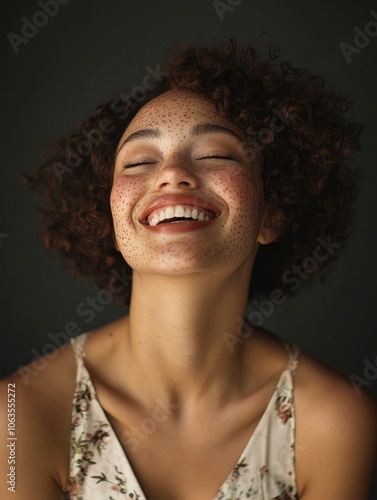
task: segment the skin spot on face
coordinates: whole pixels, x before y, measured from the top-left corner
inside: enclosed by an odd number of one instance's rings
[[[261,161],[258,156],[250,162],[247,152],[240,140],[230,134],[213,132],[200,135],[191,135],[192,127],[199,124],[211,124],[226,127],[242,138],[242,132],[218,112],[212,102],[204,97],[191,92],[174,90],[165,93],[146,104],[129,124],[119,144],[135,132],[147,129],[158,129],[161,135],[156,138],[144,138],[131,141],[120,149],[115,165],[113,184],[110,201],[117,245],[124,258],[136,272],[187,273],[239,265],[256,253],[258,235],[264,211],[264,204],[261,174]],[[198,230],[173,234],[155,233],[148,230],[140,221],[141,214],[151,201],[166,194],[193,194],[209,202],[219,209],[220,215],[214,223]],[[124,164],[141,161],[147,163],[129,168],[124,168]],[[214,154],[229,155],[231,159],[207,158]]]

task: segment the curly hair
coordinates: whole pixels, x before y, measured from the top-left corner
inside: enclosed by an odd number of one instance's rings
[[[172,53],[163,67],[163,72],[155,73],[155,83],[132,88],[132,92],[97,107],[95,114],[82,122],[79,129],[56,141],[50,158],[31,175],[24,174],[23,181],[41,200],[41,221],[44,228],[43,238],[46,248],[58,254],[74,274],[92,277],[96,286],[110,290],[119,272],[132,272],[116,248],[109,202],[116,149],[126,127],[144,104],[171,89],[187,89],[207,97],[215,104],[217,110],[247,134],[251,146],[263,155],[263,182],[265,198],[272,210],[284,215],[276,227],[279,236],[272,244],[259,246],[255,260],[249,296],[268,293],[277,286],[288,297],[293,291],[288,279],[282,280],[283,273],[314,254],[319,238],[330,238],[337,243],[326,258],[318,260],[314,266],[307,265],[304,271],[321,281],[331,261],[337,258],[348,236],[353,204],[358,188],[358,170],[345,162],[350,153],[360,150],[359,141],[362,126],[345,118],[351,103],[348,99],[326,88],[323,78],[279,60],[279,56],[270,48],[266,55],[254,47],[239,48],[233,39],[225,44],[205,47],[179,46]],[[128,303],[131,288],[125,286],[116,296],[121,302]]]

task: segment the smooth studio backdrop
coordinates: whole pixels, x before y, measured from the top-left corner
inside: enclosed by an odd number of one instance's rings
[[[365,124],[362,142],[363,150],[354,158],[363,168],[363,179],[352,236],[346,248],[325,283],[307,287],[303,281],[294,297],[263,318],[263,326],[290,341],[344,373],[355,384],[361,384],[377,397],[377,348],[375,320],[377,307],[376,232],[377,197],[376,190],[377,171],[376,167],[377,3],[366,1],[337,0],[325,1],[188,0],[157,2],[151,0],[127,1],[53,0],[19,1],[4,0],[1,5],[1,103],[2,148],[0,174],[0,218],[1,316],[0,376],[4,376],[68,339],[69,335],[93,329],[126,313],[126,308],[97,294],[95,289],[72,276],[44,250],[38,235],[36,201],[20,187],[20,173],[31,172],[42,161],[47,142],[72,130],[103,101],[114,99],[141,84],[148,71],[155,71],[168,50],[176,43],[224,41],[233,36],[243,45],[254,43],[261,32],[266,32],[281,51],[283,59],[323,75],[331,87],[352,98],[354,105],[350,115]]]

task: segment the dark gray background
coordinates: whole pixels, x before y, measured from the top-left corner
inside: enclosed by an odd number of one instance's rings
[[[369,44],[347,62],[339,46],[342,41],[354,45],[355,25],[363,29],[372,20],[371,9],[377,10],[377,3],[365,1],[300,1],[244,0],[220,20],[212,1],[187,0],[158,2],[152,0],[95,2],[87,0],[69,2],[25,45],[20,45],[18,55],[14,52],[7,37],[8,32],[21,33],[23,15],[30,19],[41,8],[36,1],[7,1],[2,3],[0,39],[2,59],[1,98],[2,152],[0,192],[1,215],[0,224],[1,305],[0,328],[2,333],[0,375],[6,375],[22,364],[26,364],[50,342],[48,334],[62,331],[68,321],[75,321],[82,331],[94,328],[126,313],[126,309],[113,301],[88,324],[76,311],[77,306],[97,291],[68,274],[61,265],[45,252],[38,237],[36,204],[31,195],[22,191],[19,182],[21,172],[30,172],[43,160],[43,150],[48,141],[71,130],[101,102],[114,98],[140,84],[148,65],[154,68],[174,43],[191,41],[210,42],[234,37],[244,45],[253,43],[262,31],[269,33],[285,59],[323,75],[330,85],[351,97],[354,103],[352,116],[367,125],[362,140],[363,150],[356,158],[363,167],[362,191],[357,203],[357,215],[349,245],[324,284],[301,288],[290,301],[277,307],[275,313],[262,325],[286,339],[297,342],[304,349],[341,371],[348,377],[354,375],[363,376],[365,358],[375,365],[377,352],[375,320],[376,302],[376,223],[372,215],[377,213],[376,178],[376,73],[377,37],[372,37]],[[369,380],[368,391],[377,397],[377,381]]]

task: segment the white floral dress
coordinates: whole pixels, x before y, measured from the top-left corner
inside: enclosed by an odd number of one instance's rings
[[[67,490],[64,498],[73,500],[148,500],[141,488],[124,451],[99,401],[88,371],[83,360],[85,353],[83,348],[88,333],[71,340],[77,361],[76,386],[73,399],[70,451],[70,467]],[[296,346],[285,344],[289,354],[288,366],[282,373],[271,399],[255,430],[235,466],[212,500],[298,500],[295,472],[295,413],[293,399],[293,376],[297,366],[299,350]],[[196,500],[194,491],[192,499]]]

